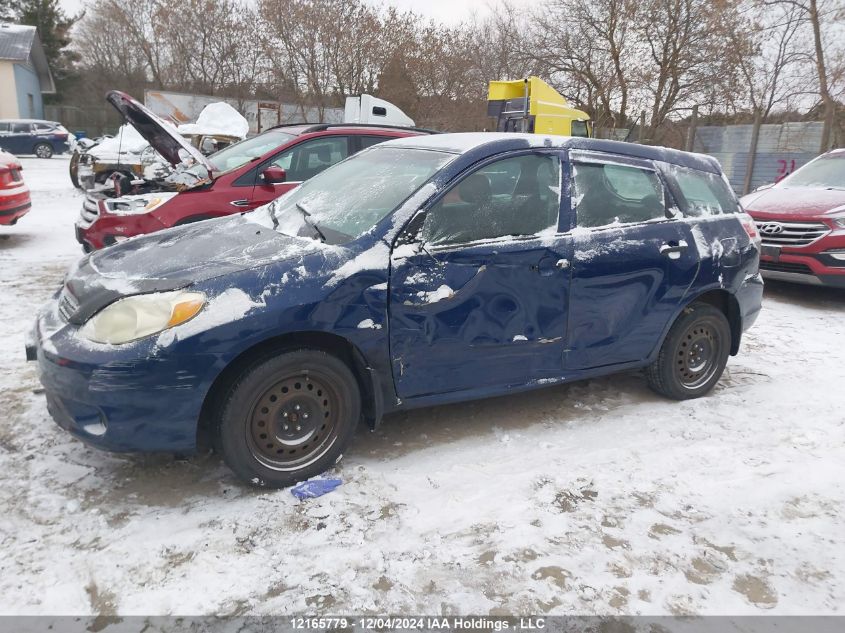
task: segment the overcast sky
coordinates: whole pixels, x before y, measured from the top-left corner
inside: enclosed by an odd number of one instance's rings
[[[392,5],[403,10],[411,10],[439,21],[453,24],[468,18],[474,13],[484,16],[489,10],[489,0],[369,0],[371,4],[384,6]],[[83,6],[85,0],[61,0],[62,7],[69,13],[78,12]],[[516,0],[516,4],[528,6],[530,0]],[[172,0],[176,3],[180,0]]]

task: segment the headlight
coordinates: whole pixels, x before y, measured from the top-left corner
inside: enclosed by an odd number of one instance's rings
[[[94,342],[112,344],[122,344],[154,334],[188,321],[198,314],[205,304],[206,300],[205,295],[198,292],[173,291],[132,296],[121,299],[103,309],[87,321],[80,331],[82,336]]]
[[[137,198],[106,200],[105,203],[108,212],[113,215],[131,215],[148,213],[169,200],[173,196],[152,196],[148,198]]]

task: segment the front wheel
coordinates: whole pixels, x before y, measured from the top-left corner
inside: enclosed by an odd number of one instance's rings
[[[51,158],[53,155],[53,149],[51,145],[47,143],[38,143],[34,148],[33,152],[38,158],[47,159]]]
[[[646,376],[650,387],[659,394],[678,400],[697,398],[709,392],[720,378],[726,365],[731,345],[731,333],[729,324],[724,314],[712,305],[701,303],[694,303],[685,309],[672,326],[662,346],[655,362],[646,369]]]
[[[321,473],[336,462],[351,439],[361,415],[361,399],[357,381],[347,365],[339,359],[325,352],[314,350],[296,350],[256,362],[244,372],[231,388],[224,400],[218,423],[218,445],[228,466],[243,480],[257,486],[268,487],[285,487]]]

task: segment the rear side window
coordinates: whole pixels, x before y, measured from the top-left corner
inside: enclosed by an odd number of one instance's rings
[[[595,227],[619,223],[633,223],[666,218],[663,185],[655,172],[642,168],[612,164],[573,163],[573,204],[575,208],[578,226]]]
[[[725,180],[719,175],[671,165],[669,169],[670,178],[673,179],[679,194],[679,203],[683,214],[688,217],[703,217],[737,212],[738,208],[736,199]]]
[[[17,134],[29,134],[31,131],[31,124],[27,123],[11,123],[11,132]]]
[[[47,123],[35,123],[35,129],[36,133],[44,134],[49,133],[55,130],[55,126]]]

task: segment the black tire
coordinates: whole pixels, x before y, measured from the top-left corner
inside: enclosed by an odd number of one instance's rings
[[[727,363],[731,344],[731,332],[729,323],[723,312],[709,304],[694,303],[684,309],[671,328],[654,363],[645,369],[649,386],[656,392],[671,399],[682,400],[696,398],[708,393],[719,380]]]
[[[52,157],[54,152],[52,146],[48,143],[37,143],[33,149],[33,153],[39,158],[48,159]]]
[[[78,151],[74,151],[71,157],[69,165],[69,173],[70,179],[74,187],[78,189],[82,189],[78,179],[78,168],[80,160],[80,154]]]
[[[320,474],[339,460],[352,437],[361,416],[361,397],[357,381],[347,365],[339,359],[323,351],[311,350],[295,350],[259,360],[246,369],[234,382],[223,399],[217,426],[216,444],[228,466],[245,482],[261,487],[281,488]]]

